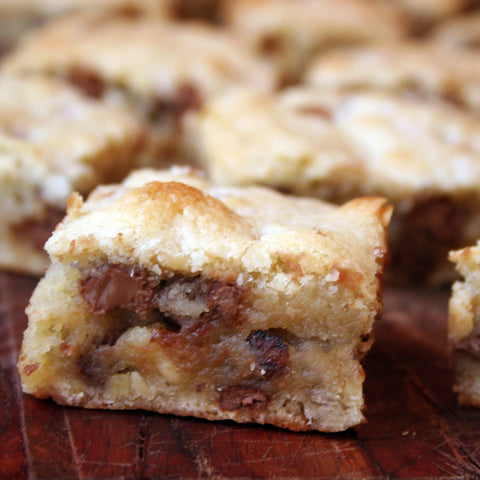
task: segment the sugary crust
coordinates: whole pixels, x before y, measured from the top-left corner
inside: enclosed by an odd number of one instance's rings
[[[140,264],[151,270],[157,269],[159,264],[171,270],[187,271],[193,273],[211,269],[222,272],[251,270],[268,273],[269,269],[278,267],[275,252],[280,248],[294,258],[298,255],[298,244],[311,247],[311,255],[304,251],[298,260],[300,270],[305,274],[331,269],[354,246],[358,235],[362,234],[364,242],[372,242],[368,248],[373,252],[375,240],[386,223],[381,200],[357,199],[340,208],[316,200],[288,197],[259,187],[241,188],[217,187],[180,169],[180,173],[165,171],[141,170],[132,174],[121,187],[103,187],[96,190],[84,204],[79,197],[72,197],[69,203],[68,214],[45,247],[50,255],[66,263],[76,260],[81,263],[102,256]],[[370,269],[365,276],[372,277],[377,267],[370,256],[358,254],[359,270]],[[329,223],[328,235],[319,235],[324,223]],[[351,225],[347,225],[346,218],[359,218]],[[325,244],[337,252],[327,253]],[[349,236],[354,231],[358,232],[350,241]]]
[[[35,292],[28,307],[29,321],[18,366],[25,391],[40,397],[53,397],[57,402],[93,408],[144,408],[163,412],[245,422],[271,423],[296,430],[342,430],[363,421],[362,383],[365,375],[358,361],[372,344],[367,338],[381,305],[380,277],[386,253],[385,230],[392,211],[380,197],[358,199],[339,207],[309,199],[294,198],[256,187],[241,189],[214,186],[185,168],[168,171],[141,170],[131,175],[122,185],[99,187],[85,203],[79,196],[71,196],[67,216],[46,245],[53,262]],[[208,328],[221,328],[216,350],[202,344],[201,328],[184,338],[184,326],[163,333],[159,324],[136,316],[113,342],[109,333],[109,316],[91,313],[79,288],[105,268],[142,277],[160,286],[155,277],[174,284],[165,298],[172,303],[187,282],[187,300],[192,297],[191,281],[219,284],[238,295],[236,308],[232,298],[220,297],[220,304],[211,310],[195,303],[179,311],[181,323],[191,309],[214,313]],[[256,369],[251,347],[253,334],[267,350],[259,355],[275,355],[280,384],[268,376],[256,387],[234,384],[236,368],[245,369],[241,377],[249,378]],[[110,376],[100,373],[107,367],[97,359],[108,348],[113,362],[120,362]],[[187,360],[168,352],[186,338]],[[218,324],[217,308],[229,313]],[[216,361],[214,350],[229,352]],[[134,370],[125,366],[134,359]],[[242,365],[235,366],[238,354]]]
[[[37,239],[20,238],[18,229],[30,222],[47,224],[53,210],[60,212],[65,210],[68,196],[75,190],[87,194],[99,183],[119,180],[137,164],[143,145],[144,131],[140,123],[126,112],[93,101],[80,95],[73,89],[49,79],[20,77],[0,75],[0,203],[3,213],[0,229],[2,252],[0,263],[2,267],[39,274],[47,264],[47,257],[35,243],[41,241]]]
[[[404,19],[397,9],[386,2],[376,2],[360,0],[298,0],[293,2],[289,0],[231,0],[224,3],[223,16],[226,23],[235,33],[243,38],[259,53],[275,59],[286,80],[293,80],[298,76],[309,59],[314,53],[331,46],[337,45],[396,40],[406,36],[407,31]]]
[[[106,85],[124,89],[142,98],[163,100],[175,97],[180,86],[193,86],[201,96],[208,96],[235,84],[245,84],[268,90],[275,85],[275,73],[271,67],[253,58],[247,50],[228,33],[199,23],[170,23],[153,17],[103,16],[72,15],[61,19],[33,33],[24,40],[17,51],[6,60],[5,68],[12,71],[46,73],[68,77],[74,69],[92,73]]]
[[[479,315],[480,295],[480,270],[478,266],[480,262],[480,243],[476,245],[451,252],[449,258],[455,265],[462,277],[462,281],[457,281],[453,286],[449,306],[448,336],[451,349],[455,379],[454,389],[457,393],[459,403],[468,406],[480,407],[480,319]]]
[[[369,46],[331,51],[313,61],[305,75],[305,82],[310,85],[325,89],[362,90],[386,90],[397,93],[412,92],[424,97],[437,97],[444,98],[478,112],[480,108],[480,89],[479,85],[480,69],[476,53],[466,50],[462,50],[431,42],[400,42],[400,43]]]

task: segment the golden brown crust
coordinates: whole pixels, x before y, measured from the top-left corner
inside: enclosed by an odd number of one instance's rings
[[[61,75],[68,78],[72,70],[77,68],[96,76],[107,88],[118,87],[140,98],[163,101],[175,97],[179,87],[190,86],[196,89],[202,99],[236,84],[247,84],[263,89],[271,89],[275,84],[275,73],[268,65],[254,58],[246,48],[227,32],[199,23],[176,23],[150,17],[71,15],[51,23],[27,36],[19,47],[5,62],[5,69],[21,73],[30,72]]]
[[[480,233],[478,206],[480,195],[477,179],[480,175],[478,133],[480,122],[477,116],[444,102],[401,96],[387,92],[327,92],[311,87],[299,87],[271,95],[264,95],[249,91],[233,91],[208,103],[199,115],[188,118],[196,154],[216,183],[236,185],[260,184],[299,195],[315,196],[338,202],[366,194],[387,196],[396,208],[390,237],[393,261],[391,270],[395,280],[440,283],[454,276],[453,270],[446,260],[448,250],[473,242]]]

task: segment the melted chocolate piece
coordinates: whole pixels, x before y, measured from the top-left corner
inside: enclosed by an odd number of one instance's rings
[[[149,119],[153,122],[162,120],[166,116],[172,116],[176,120],[180,119],[181,116],[188,111],[193,110],[198,110],[202,107],[203,101],[201,95],[193,85],[185,84],[179,86],[173,98],[158,98],[154,103],[154,105],[149,115]]]
[[[114,348],[119,337],[130,328],[137,325],[152,325],[152,331],[150,341],[158,344],[178,363],[179,367],[193,375],[208,368],[215,368],[229,362],[233,355],[227,346],[222,349],[212,350],[212,346],[217,344],[242,321],[241,304],[242,289],[234,284],[225,283],[198,275],[193,277],[178,275],[158,277],[147,272],[124,265],[108,264],[91,270],[85,274],[79,285],[80,293],[86,303],[87,310],[93,315],[103,318],[98,321],[109,323],[103,338],[93,339],[92,350],[79,357],[78,368],[81,374],[91,384],[101,385],[106,372],[112,372],[105,351],[109,348]],[[245,377],[248,369],[243,362],[236,366],[238,370],[238,381]]]
[[[80,355],[77,359],[77,368],[87,383],[96,386],[100,386],[104,385],[108,377],[108,370],[102,357],[99,351],[92,350]]]
[[[98,99],[102,98],[105,92],[105,83],[98,74],[83,67],[78,66],[71,69],[68,73],[68,81],[74,86],[82,91],[86,95],[93,98]]]
[[[222,322],[228,326],[234,324],[239,315],[240,290],[237,286],[216,282],[209,291],[206,300],[208,312],[202,314],[210,319]]]
[[[283,374],[288,371],[290,362],[288,346],[284,343],[280,337],[269,331],[257,330],[250,333],[247,339],[250,346],[254,349],[257,362],[255,369],[256,372],[265,379],[268,379],[275,375]]]
[[[265,35],[261,40],[259,47],[260,52],[267,55],[271,55],[281,51],[284,47],[283,42],[280,36],[271,34],[273,35]]]
[[[106,266],[101,270],[99,275],[90,276],[81,281],[80,292],[87,303],[89,312],[95,315],[103,315],[108,312],[120,308],[126,309],[134,312],[141,318],[146,318],[152,308],[152,301],[154,293],[155,283],[150,281],[145,272],[136,272],[132,269],[125,266],[114,265],[110,266]]]

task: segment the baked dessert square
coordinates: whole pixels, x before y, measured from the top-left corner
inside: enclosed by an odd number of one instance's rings
[[[408,31],[404,16],[399,9],[385,1],[367,0],[229,0],[223,3],[222,17],[226,25],[242,38],[259,54],[274,61],[281,72],[283,83],[297,82],[308,62],[314,54],[336,45],[361,44],[366,43],[395,41],[406,36]]]
[[[219,11],[224,0],[170,0],[172,16],[182,19],[202,19],[208,21],[217,23],[219,20]]]
[[[462,278],[453,285],[449,305],[449,312],[448,335],[451,351],[455,380],[454,389],[458,396],[458,402],[462,405],[476,407],[480,407],[480,318],[478,306],[480,299],[480,243],[476,242],[470,246],[450,253],[450,260],[454,262]]]
[[[89,408],[140,409],[220,420],[266,423],[297,430],[340,431],[362,422],[364,372],[359,362],[371,345],[370,333],[381,306],[381,274],[387,250],[385,230],[392,210],[382,197],[359,198],[339,207],[312,199],[289,197],[261,187],[239,188],[216,187],[186,169],[176,168],[169,171],[140,170],[130,175],[122,184],[99,187],[85,202],[77,195],[71,196],[67,215],[46,244],[52,263],[34,293],[27,309],[29,320],[18,365],[24,391],[41,398],[51,397],[59,403]]]
[[[439,98],[479,113],[480,109],[480,65],[477,52],[458,48],[437,42],[411,41],[331,50],[313,60],[305,73],[304,82],[309,85],[324,89],[335,89],[355,91],[380,90],[423,98]]]
[[[257,184],[304,196],[311,196],[339,203],[361,195],[379,195],[387,197],[395,207],[390,233],[391,259],[388,279],[412,283],[442,283],[454,277],[454,270],[446,258],[449,250],[470,244],[480,237],[479,141],[480,117],[447,103],[400,96],[384,92],[338,92],[302,87],[275,94],[264,94],[243,90],[232,91],[209,102],[199,114],[188,118],[193,151],[214,182],[219,184],[242,185]]]
[[[0,74],[0,208],[2,212],[0,223],[0,268],[31,274],[42,274],[48,264],[48,258],[42,246],[65,213],[67,197],[75,190],[85,195],[100,183],[121,180],[139,161],[143,149],[145,133],[141,124],[135,117],[117,108],[105,105],[81,95],[74,89],[52,79],[15,77]]]
[[[4,69],[17,74],[40,74],[61,78],[73,84],[85,93],[105,101],[126,106],[148,125],[151,131],[150,140],[153,161],[175,161],[182,153],[182,134],[179,120],[186,111],[198,109],[205,99],[234,85],[246,85],[263,90],[270,90],[276,85],[276,74],[273,67],[255,58],[247,48],[225,31],[201,23],[171,22],[146,16],[133,16],[119,14],[115,16],[73,15],[60,19],[33,33],[24,40],[16,51],[5,60]]]

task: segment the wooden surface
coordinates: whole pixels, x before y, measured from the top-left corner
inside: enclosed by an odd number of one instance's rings
[[[30,277],[0,274],[0,479],[73,479],[168,478],[303,479],[469,479],[480,478],[480,411],[457,407],[451,389],[451,378],[446,351],[445,328],[448,292],[393,290],[385,291],[385,311],[376,328],[376,342],[365,363],[367,378],[365,385],[368,423],[340,434],[296,433],[271,427],[207,421],[141,412],[121,412],[84,410],[59,406],[50,401],[38,400],[21,393],[15,365],[22,334],[26,324],[24,309],[36,282]]]

